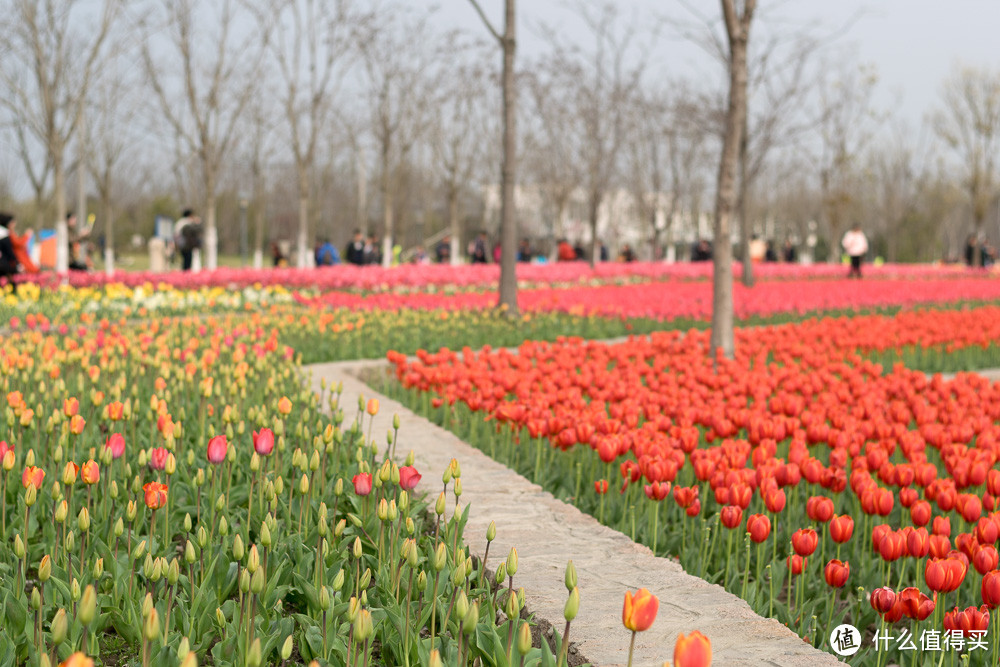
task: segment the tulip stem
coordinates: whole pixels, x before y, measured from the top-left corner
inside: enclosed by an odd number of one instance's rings
[[[726,565],[722,584],[724,589],[728,590],[728,584],[732,554],[732,531],[731,529],[727,531],[727,552]]]
[[[653,512],[652,545],[653,555],[657,556],[658,534],[658,524],[660,501],[653,501],[653,507],[652,512]]]
[[[629,653],[628,658],[627,667],[631,667],[633,658],[634,647],[634,643],[636,635],[636,631],[633,631],[631,637],[629,648]]]
[[[563,663],[568,665],[568,659],[569,637],[571,621],[567,620],[563,636],[558,660],[557,661],[557,667],[562,667]]]
[[[746,601],[746,592],[749,580],[750,560],[751,550],[749,534],[745,538],[746,545],[745,554],[745,570],[742,584],[740,597]]]

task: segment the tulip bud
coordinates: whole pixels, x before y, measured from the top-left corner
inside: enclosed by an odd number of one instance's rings
[[[578,588],[574,587],[570,594],[568,599],[564,607],[564,618],[569,622],[575,619],[579,609],[579,593]]]
[[[224,515],[220,517],[219,522],[218,528],[220,536],[224,536],[228,535],[229,529],[228,522]]]
[[[373,629],[373,620],[370,612],[366,609],[361,608],[353,624],[355,642],[362,644],[371,636]]]
[[[57,646],[61,645],[65,640],[67,635],[68,625],[66,609],[60,608],[53,617],[50,627],[53,645]]]
[[[511,577],[515,576],[518,568],[518,555],[515,547],[512,547],[506,561],[506,568],[508,576]]]
[[[262,651],[260,638],[255,638],[251,645],[246,657],[246,667],[260,667],[262,658]]]
[[[309,480],[307,476],[303,474],[299,482],[299,491],[301,495],[306,495],[309,490]]]
[[[184,556],[185,560],[189,565],[194,563],[197,559],[195,549],[193,543],[189,540],[186,541]]]
[[[82,594],[80,585],[77,579],[73,578],[70,585],[70,597],[73,602],[78,602],[80,599]]]
[[[259,471],[260,467],[260,456],[255,452],[251,455],[250,468],[251,472],[255,473]]]
[[[90,626],[94,619],[96,614],[97,601],[95,589],[93,585],[88,585],[84,590],[77,609],[77,618],[82,625],[86,627]]]
[[[346,528],[346,519],[341,519],[336,525],[334,531],[334,536],[338,538],[342,535],[343,532]]]
[[[264,571],[263,568],[259,568],[256,572],[254,572],[251,578],[250,589],[253,594],[259,596],[264,589],[265,583]]]
[[[438,650],[431,650],[428,663],[428,667],[444,667],[444,664],[441,658],[440,654]]]
[[[531,629],[529,623],[524,623],[518,628],[517,643],[517,650],[520,656],[524,656],[531,650],[532,645]]]
[[[456,599],[455,604],[456,615],[458,619],[464,619],[469,610],[469,603],[466,594],[464,590],[460,590]]]
[[[496,526],[495,521],[491,521],[487,529],[486,536],[488,542],[492,542],[496,536]]]
[[[205,525],[200,525],[197,532],[196,537],[198,545],[203,550],[206,546],[208,541],[208,535],[207,531],[204,526]]]
[[[182,637],[177,649],[177,657],[183,662],[187,656],[190,652],[190,643],[188,637]]]
[[[236,536],[235,536],[232,548],[232,552],[234,560],[238,562],[241,561],[244,555],[244,544],[241,536],[238,532]]]
[[[456,587],[463,586],[466,575],[465,561],[461,560],[452,570],[451,577],[452,584]]]
[[[25,547],[20,535],[19,534],[15,536],[14,546],[14,550],[16,557],[20,560],[24,558],[25,552]]]
[[[189,513],[186,513],[183,521],[184,531],[189,534],[192,529],[193,524],[192,519]]]
[[[280,656],[282,661],[287,661],[290,657],[292,653],[293,647],[293,636],[289,635],[286,639],[283,644],[280,652]]]
[[[180,574],[179,564],[176,558],[173,558],[170,562],[167,571],[167,581],[171,586],[176,585]]]
[[[145,639],[150,642],[156,641],[160,635],[160,624],[157,609],[153,607],[146,618],[143,630]]]
[[[332,587],[334,591],[339,592],[342,588],[345,581],[345,573],[343,569],[341,569],[334,578],[333,582]]]
[[[5,454],[3,458],[3,468],[5,472],[10,472],[13,468],[15,464],[15,455],[13,450],[8,450]]]
[[[176,465],[177,467],[176,459],[173,453],[169,453],[167,457],[164,468],[165,473],[168,475],[173,475],[176,471]]]
[[[577,587],[577,574],[572,560],[569,560],[565,572],[564,583],[568,591],[571,591]]]
[[[259,553],[255,544],[250,547],[248,556],[247,569],[251,574],[255,573],[259,567],[260,563]]]
[[[39,588],[35,587],[32,591],[30,599],[31,608],[37,612],[41,606],[41,598]]]
[[[134,548],[132,556],[133,560],[138,560],[143,557],[147,545],[146,540],[143,540]]]
[[[38,569],[38,577],[41,582],[44,583],[50,578],[52,566],[50,556],[46,554],[41,560]]]
[[[144,576],[148,579],[153,579],[154,575],[154,566],[155,564],[151,554],[147,553],[145,557],[143,568],[143,572]]]
[[[216,511],[220,512],[224,510],[226,505],[226,501],[225,494],[220,494],[216,501],[215,506]]]
[[[24,463],[25,467],[31,467],[35,466],[35,455],[33,449],[29,449],[26,455]]]
[[[495,573],[495,581],[498,586],[503,584],[506,577],[506,562],[500,562]]]
[[[110,496],[113,500],[117,500],[119,496],[119,490],[118,485],[116,480],[111,480],[108,487]],[[109,463],[105,465],[111,465]]]
[[[442,481],[445,486],[450,483],[452,479],[453,473],[451,466],[447,467],[442,475]]]
[[[95,562],[93,567],[92,574],[95,581],[99,580],[103,574],[104,570],[104,558],[98,558]]]
[[[25,503],[28,507],[32,507],[36,503],[37,497],[37,492],[36,488],[33,484],[29,484],[29,485],[25,491]]]
[[[116,538],[120,538],[124,531],[124,522],[120,516],[115,523],[113,529],[114,534]]]
[[[441,492],[436,502],[435,511],[439,516],[444,514],[446,506],[446,497],[444,492]]]
[[[360,590],[365,591],[370,584],[372,575],[370,568],[366,568],[365,572],[362,575],[359,584]]]
[[[90,518],[89,513],[86,507],[81,509],[81,510],[78,516],[78,527],[81,532],[85,533],[89,531],[90,523]]]
[[[319,603],[321,610],[326,611],[330,609],[331,603],[331,596],[329,590],[329,588],[325,586],[321,586],[319,593]]]
[[[66,551],[71,552],[75,549],[75,532],[71,530],[65,535],[65,547]]]
[[[68,513],[68,505],[67,501],[63,500],[57,505],[56,510],[54,514],[54,519],[56,523],[62,523],[66,520]]]
[[[505,612],[509,619],[519,619],[520,611],[520,607],[518,597],[516,594],[510,594],[507,599],[505,608]]]
[[[284,487],[284,483],[283,478],[279,476],[275,479],[274,484],[274,488],[275,494],[279,496],[283,494]]]
[[[259,539],[262,547],[268,548],[272,545],[272,541],[271,532],[269,527],[267,521],[263,521],[261,527],[259,534]]]
[[[245,594],[250,591],[251,576],[248,570],[245,567],[240,573],[239,584],[239,590]]]
[[[215,614],[215,620],[217,625],[220,629],[225,628],[226,624],[226,619],[225,615],[221,609],[217,607]]]
[[[356,559],[360,559],[362,555],[363,551],[362,542],[361,544],[360,538],[356,538],[353,547],[353,554]]]
[[[456,499],[462,495],[462,487],[461,478],[456,478],[454,485],[454,490],[453,492],[456,498]]]

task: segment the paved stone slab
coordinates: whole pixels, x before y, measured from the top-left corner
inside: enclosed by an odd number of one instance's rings
[[[577,644],[580,652],[595,665],[625,665],[630,634],[620,623],[624,591],[646,587],[660,598],[660,611],[652,629],[637,636],[633,665],[658,667],[671,658],[678,633],[700,630],[712,640],[714,665],[812,667],[840,664],[832,654],[812,648],[779,622],[757,616],[743,600],[686,572],[672,559],[654,557],[650,550],[555,497],[456,437],[367,386],[357,376],[365,370],[389,368],[385,361],[318,364],[307,367],[315,391],[319,392],[321,380],[344,383],[341,404],[347,420],[353,419],[359,395],[380,400],[380,410],[371,433],[381,442],[396,413],[401,422],[398,457],[413,449],[417,467],[424,476],[417,489],[436,495],[440,489],[440,475],[453,457],[460,461],[463,481],[462,503],[472,505],[465,535],[472,552],[482,556],[488,522],[496,521],[497,531],[488,566],[495,567],[513,545],[518,548],[519,566],[514,585],[525,587],[528,609],[562,629],[562,611],[567,596],[562,577],[567,560],[572,558],[578,573],[581,609],[571,628],[571,641]]]

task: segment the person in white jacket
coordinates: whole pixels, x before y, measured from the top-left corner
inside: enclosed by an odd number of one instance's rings
[[[862,278],[861,268],[862,260],[869,250],[868,241],[859,224],[855,224],[844,236],[842,240],[842,246],[844,250],[850,258],[851,266],[848,274],[848,278],[855,277]]]

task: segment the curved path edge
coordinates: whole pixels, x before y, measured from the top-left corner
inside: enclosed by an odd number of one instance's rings
[[[528,609],[561,629],[564,623],[562,614],[567,594],[562,580],[566,563],[571,557],[577,569],[581,608],[571,627],[570,640],[594,666],[626,665],[630,633],[620,623],[624,591],[646,587],[660,598],[660,611],[651,629],[636,636],[634,666],[659,667],[671,659],[678,634],[699,630],[711,639],[714,665],[804,667],[841,664],[832,654],[813,648],[778,621],[758,616],[745,601],[685,571],[673,559],[655,557],[650,550],[555,497],[457,437],[368,386],[360,377],[363,372],[390,368],[385,360],[315,364],[303,367],[315,392],[319,393],[324,379],[328,387],[343,383],[340,405],[349,421],[360,396],[379,399],[380,407],[372,432],[378,442],[390,428],[394,413],[400,417],[399,457],[412,448],[416,466],[424,475],[418,490],[438,494],[440,475],[454,457],[462,466],[463,489],[462,504],[471,505],[465,536],[471,551],[482,557],[489,521],[496,521],[497,534],[487,566],[493,569],[514,545],[518,549],[519,567],[514,584],[525,587]]]

